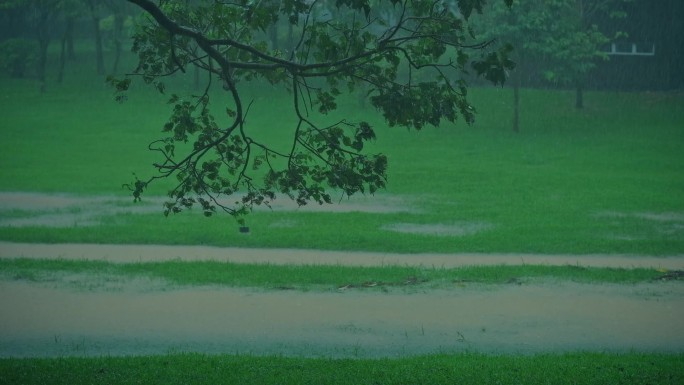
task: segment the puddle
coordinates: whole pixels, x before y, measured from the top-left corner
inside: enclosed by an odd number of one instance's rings
[[[21,227],[36,226],[53,227],[96,226],[102,224],[103,218],[124,214],[162,213],[163,204],[167,198],[158,196],[146,196],[142,202],[134,203],[130,196],[78,196],[66,194],[53,194],[14,192],[0,192],[0,227]],[[356,196],[339,200],[333,204],[319,205],[315,203],[300,207],[286,196],[279,196],[271,205],[271,209],[275,211],[324,212],[407,213],[416,213],[421,212],[415,206],[415,202],[408,198],[383,195],[375,196]],[[237,197],[225,198],[225,204],[231,204]],[[258,207],[254,210],[271,210],[266,207]]]
[[[494,227],[492,224],[480,222],[456,222],[458,223],[444,224],[424,224],[402,223],[397,223],[384,226],[380,229],[384,230],[405,233],[439,236],[453,236],[455,237],[471,235],[488,230]]]
[[[362,357],[384,357],[447,352],[472,351],[488,353],[530,353],[586,350],[601,351],[684,351],[684,285],[674,283],[628,286],[563,284],[551,286],[517,286],[494,290],[456,290],[409,294],[253,292],[241,290],[196,289],[161,292],[86,292],[42,287],[19,282],[0,282],[0,356],[162,354],[171,351],[193,351],[209,353],[290,354],[307,356]]]
[[[79,196],[63,194],[50,194],[15,192],[1,192],[0,197],[0,227],[27,227],[31,226],[52,227],[88,227],[101,225],[103,218],[117,215],[135,213],[146,213],[161,212],[161,201],[138,204],[134,204],[130,197],[105,196]]]
[[[610,211],[603,211],[596,214],[594,217],[611,220],[611,224],[617,228],[616,231],[606,234],[606,238],[628,241],[644,240],[653,239],[653,235],[668,236],[674,236],[675,237],[684,235],[684,213],[680,212],[645,212],[629,213]],[[623,229],[626,224],[630,224],[630,230]]]
[[[194,261],[211,260],[237,263],[286,265],[291,264],[360,266],[422,266],[446,268],[473,265],[519,265],[524,264],[557,266],[570,265],[594,267],[634,268],[639,267],[675,270],[684,270],[684,256],[655,257],[651,256],[617,255],[556,255],[534,254],[451,254],[423,253],[409,254],[291,249],[272,249],[195,246],[79,244],[49,244],[0,242],[0,258],[67,259],[83,259],[107,261],[117,263],[152,262],[173,260]]]
[[[53,273],[44,273],[45,275],[37,280],[28,280],[33,284],[39,285],[48,288],[73,290],[83,292],[118,292],[133,291],[141,293],[145,292],[164,291],[173,290],[177,287],[172,283],[164,279],[148,277],[131,277],[119,275],[103,274],[73,273],[68,274],[52,272]]]
[[[601,217],[616,218],[635,218],[659,222],[684,222],[684,213],[678,212],[662,212],[658,213],[654,212],[628,213],[617,212],[609,211],[605,211],[597,214],[597,216]]]

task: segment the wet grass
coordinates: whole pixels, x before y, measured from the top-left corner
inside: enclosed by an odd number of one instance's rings
[[[270,357],[183,354],[143,357],[111,357],[43,359],[0,359],[0,384],[67,384],[71,385],[99,383],[114,384],[244,384],[375,384],[379,385],[402,384],[559,384],[633,384],[680,384],[684,382],[684,354],[640,354],[574,353],[557,355],[511,356],[490,356],[474,354],[439,355],[394,359],[343,359]]]
[[[480,113],[475,127],[443,126],[416,133],[384,126],[375,111],[359,107],[353,97],[341,103],[353,120],[366,119],[377,128],[378,140],[370,150],[388,154],[390,161],[388,196],[408,199],[421,213],[341,213],[257,212],[248,218],[251,234],[240,234],[230,217],[205,219],[193,214],[166,219],[158,215],[123,214],[102,218],[102,224],[94,227],[1,227],[0,240],[36,242],[158,243],[412,252],[478,252],[684,254],[684,223],[677,219],[653,220],[639,214],[684,213],[684,159],[680,154],[684,135],[684,95],[587,92],[587,109],[575,112],[570,91],[523,90],[522,134],[510,134],[511,91],[476,87],[470,93]],[[0,384],[178,383],[301,384],[454,384],[537,384],[684,384],[684,355],[579,353],[562,355],[514,356],[451,355],[372,360],[345,360],[275,357],[187,355],[37,359],[0,359]],[[86,57],[81,62],[89,68],[73,66],[65,84],[50,86],[47,94],[38,94],[34,81],[1,79],[0,114],[0,191],[28,191],[85,195],[127,195],[120,185],[130,181],[134,172],[145,178],[155,157],[145,149],[148,142],[157,138],[168,113],[164,98],[138,87],[125,105],[115,104],[102,78],[90,76],[95,65]],[[174,262],[135,264],[113,264],[91,261],[39,261],[16,259],[0,261],[1,279],[64,284],[63,276],[153,278],[181,286],[213,285],[270,289],[331,290],[347,286],[361,290],[418,285],[422,288],[442,288],[473,284],[516,284],[536,280],[625,283],[649,282],[663,273],[652,270],[535,266],[473,267],[457,269],[375,268],[252,265]],[[287,137],[289,128],[281,126],[290,100],[269,90],[256,88],[250,120],[265,136],[277,141]],[[396,223],[449,225],[462,222],[488,223],[488,231],[462,236],[394,233],[383,228]],[[17,211],[1,211],[2,219],[33,215]],[[164,194],[166,182],[153,187],[151,194]]]
[[[166,282],[170,287],[207,286],[286,290],[322,290],[353,289],[386,290],[396,288],[439,289],[460,288],[469,285],[527,284],[541,281],[591,283],[631,284],[657,281],[665,272],[651,269],[637,268],[633,269],[568,266],[542,266],[536,265],[506,266],[474,266],[455,268],[431,268],[400,266],[364,267],[297,265],[243,264],[210,261],[198,262],[175,261],[148,263],[114,263],[99,261],[18,259],[0,259],[0,278],[7,280],[20,280],[35,283],[54,283],[60,285],[70,285],[62,277],[76,275],[80,278],[70,284],[78,285],[95,280],[143,278]]]
[[[510,90],[474,88],[470,94],[480,113],[474,128],[462,125],[434,127],[416,133],[385,126],[374,110],[359,107],[354,96],[340,102],[341,108],[354,120],[367,119],[377,128],[378,140],[369,150],[388,154],[390,161],[388,189],[377,196],[378,201],[399,198],[418,212],[348,213],[273,211],[254,212],[247,220],[252,231],[248,237],[237,232],[237,224],[228,215],[207,220],[193,212],[166,219],[160,214],[120,214],[104,218],[99,228],[10,227],[0,227],[0,240],[37,242],[149,243],[404,252],[437,252],[612,253],[651,255],[684,255],[684,162],[680,145],[684,140],[684,95],[588,92],[586,110],[574,111],[571,91],[523,90],[523,130],[518,136],[509,132]],[[157,137],[168,112],[163,98],[139,87],[123,106],[112,101],[111,91],[99,82],[67,83],[41,95],[20,81],[0,79],[5,94],[0,100],[0,133],[0,190],[127,196],[121,185],[132,180],[133,171],[146,177],[155,156],[146,150],[146,144]],[[282,124],[289,105],[289,97],[257,86],[249,91],[255,101],[249,120],[262,135],[278,143],[285,142],[290,129]],[[433,225],[446,226],[484,224],[482,230],[460,235],[398,233],[390,229],[397,224],[412,226]],[[149,193],[162,195],[169,183],[162,182]]]
[[[573,218],[546,217],[522,218],[515,224],[504,225],[493,221],[470,221],[462,217],[458,220],[446,219],[447,209],[420,214],[400,213],[320,213],[283,211],[252,213],[249,218],[250,234],[240,234],[232,219],[226,217],[204,218],[198,213],[187,213],[166,219],[160,214],[125,214],[101,217],[99,226],[50,227],[38,225],[19,227],[0,227],[0,239],[18,242],[41,243],[64,243],[202,245],[257,248],[281,248],[409,253],[526,253],[549,254],[621,254],[679,256],[684,255],[684,219],[658,220],[640,218],[636,215],[606,216],[592,214]],[[398,223],[416,227],[436,225],[447,227],[483,223],[489,226],[480,232],[462,235],[395,232],[390,227]]]

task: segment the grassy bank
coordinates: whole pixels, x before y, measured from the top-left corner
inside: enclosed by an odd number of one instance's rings
[[[684,356],[659,354],[623,354],[580,353],[576,354],[525,356],[442,355],[396,359],[360,360],[309,359],[297,358],[238,356],[176,355],[145,357],[118,357],[39,359],[0,359],[0,384],[67,384],[71,385],[96,383],[121,384],[243,384],[379,384],[453,384],[457,383],[480,384],[653,384],[681,384],[684,380]]]
[[[566,281],[585,283],[603,283],[632,284],[642,282],[653,282],[668,273],[649,269],[624,269],[569,266],[476,266],[456,268],[426,268],[401,266],[363,267],[294,265],[240,264],[220,262],[187,262],[177,261],[153,263],[111,263],[100,261],[6,259],[0,261],[0,277],[6,280],[21,280],[37,283],[50,283],[94,287],[93,282],[117,279],[132,279],[141,278],[161,280],[172,286],[215,286],[289,290],[334,290],[340,288],[383,290],[394,288],[447,289],[480,284],[519,284],[545,280],[557,282]],[[64,276],[79,276],[77,280],[63,280]]]

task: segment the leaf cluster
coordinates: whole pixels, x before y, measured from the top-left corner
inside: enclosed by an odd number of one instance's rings
[[[144,186],[155,179],[175,176],[179,183],[169,194],[172,199],[166,206],[166,212],[175,213],[198,203],[208,216],[219,208],[240,218],[255,205],[268,204],[279,194],[287,195],[301,205],[311,202],[331,203],[329,190],[338,190],[347,195],[377,191],[386,185],[387,158],[381,154],[365,154],[365,144],[375,139],[373,128],[366,122],[341,121],[328,127],[319,123],[319,118],[337,109],[337,99],[345,86],[349,92],[364,90],[371,104],[384,116],[389,125],[418,129],[456,121],[460,115],[468,124],[474,120],[474,109],[467,100],[467,85],[464,75],[471,71],[497,84],[502,84],[513,64],[507,57],[508,50],[491,51],[487,41],[477,41],[467,21],[473,12],[482,12],[485,0],[460,0],[453,2],[442,0],[338,0],[333,4],[306,0],[176,1],[128,0],[146,11],[140,19],[133,47],[140,61],[134,73],[163,93],[167,91],[165,78],[193,67],[209,75],[209,83],[201,96],[171,96],[172,114],[162,130],[166,136],[149,146],[163,157],[155,166],[159,174],[145,182]],[[278,150],[272,142],[255,140],[245,119],[249,110],[242,101],[241,84],[262,79],[292,92],[292,108],[296,117],[289,126],[293,139],[290,151]],[[219,83],[231,98],[225,111],[232,123],[220,128],[210,111],[210,85]],[[287,49],[279,50],[269,41],[267,30],[278,24],[288,24],[295,37]],[[129,88],[125,80],[112,80],[119,92]],[[242,194],[234,204],[227,204],[224,197]]]

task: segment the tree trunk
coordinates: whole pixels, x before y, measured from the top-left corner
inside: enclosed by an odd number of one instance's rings
[[[42,10],[39,15],[37,28],[39,47],[40,50],[39,55],[37,73],[38,71],[39,89],[42,94],[46,91],[46,76],[47,54],[50,36],[48,28],[49,14],[48,10]]]
[[[584,107],[583,98],[583,86],[581,82],[577,82],[576,85],[576,92],[575,105],[576,109],[581,109]]]
[[[514,133],[520,133],[520,126],[519,122],[520,118],[520,90],[522,83],[522,71],[524,67],[523,64],[523,58],[519,51],[516,60],[516,68],[512,71],[511,78],[512,83],[513,87],[513,117],[512,128]],[[517,43],[514,47],[522,47],[522,43]]]
[[[124,19],[124,15],[120,13],[116,13],[114,19],[114,28],[113,32],[114,34],[114,39],[115,53],[113,67],[111,72],[115,75],[118,70],[118,67],[120,58],[122,45],[121,41],[121,37],[123,29]]]
[[[293,24],[288,22],[288,49],[291,53],[292,50],[294,50],[294,35]]]
[[[520,95],[519,97],[520,82],[516,81],[513,87],[513,106],[514,110],[513,115],[513,132],[518,133],[520,132],[519,123],[519,113]]]
[[[62,37],[61,42],[61,48],[60,53],[59,68],[58,73],[57,82],[61,84],[63,80],[64,71],[66,58],[66,48],[67,42],[66,31],[65,33]]]
[[[101,34],[100,27],[100,18],[96,9],[93,0],[89,0],[88,4],[90,9],[94,32],[95,40],[96,55],[97,69],[97,74],[102,76],[105,72],[104,65],[103,51],[103,47]]]
[[[103,51],[103,47],[101,33],[99,25],[100,23],[100,19],[97,15],[93,15],[93,24],[95,35],[96,54],[97,68],[97,74],[102,76],[105,72],[104,65]]]
[[[278,25],[277,21],[273,23],[272,23],[268,30],[270,41],[271,39],[272,50],[277,50],[279,49],[278,34]]]
[[[64,38],[66,41],[66,50],[67,58],[72,61],[76,59],[75,55],[74,44],[73,33],[75,21],[74,17],[69,16],[66,20],[66,26]]]

